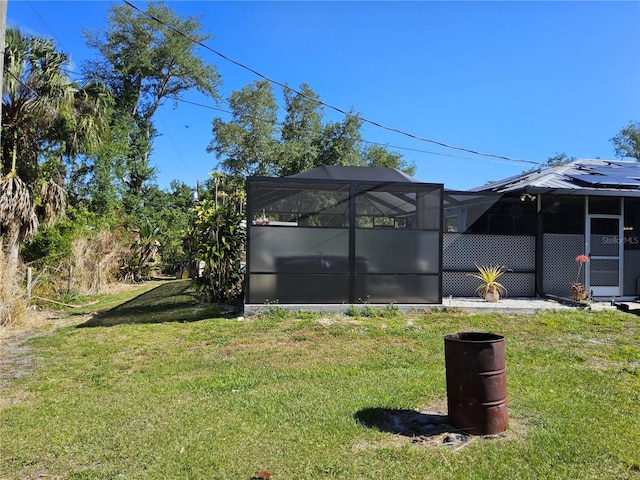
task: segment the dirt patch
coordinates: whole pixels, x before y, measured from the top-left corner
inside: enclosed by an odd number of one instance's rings
[[[440,399],[424,407],[415,410],[380,408],[373,408],[363,409],[355,415],[356,420],[363,425],[393,434],[393,436],[374,443],[360,443],[353,446],[354,451],[374,448],[399,447],[408,444],[412,444],[422,447],[446,447],[451,449],[455,452],[475,442],[512,440],[524,438],[528,430],[522,421],[510,417],[508,429],[504,432],[491,435],[470,435],[460,431],[448,424],[446,399]]]
[[[337,320],[333,318],[328,318],[325,317],[318,319],[318,323],[326,327],[330,326],[338,322],[337,321]]]
[[[88,316],[78,316],[70,317],[62,313],[53,311],[30,311],[18,324],[0,328],[0,408],[10,407],[18,405],[29,399],[31,395],[29,392],[12,390],[11,385],[13,381],[28,375],[34,370],[37,358],[25,344],[29,339],[39,336],[46,335],[63,326],[77,324],[87,320]]]

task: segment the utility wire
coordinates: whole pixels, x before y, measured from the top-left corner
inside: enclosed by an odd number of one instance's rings
[[[40,95],[34,88],[27,84],[23,82],[23,80],[17,76],[10,70],[9,69],[5,62],[4,69],[4,73],[7,73],[12,77],[24,88],[30,91],[33,96],[37,97],[41,96]]]
[[[480,160],[488,162],[498,163],[510,165],[516,165],[521,163],[505,160],[503,161],[499,159],[479,159],[471,157],[444,153],[394,145],[385,144],[362,139],[362,143],[396,149],[447,157],[471,160]],[[179,102],[231,115],[235,114],[231,111],[227,110],[221,108],[183,99],[175,96],[168,96],[169,99]],[[243,116],[269,124],[283,127],[286,125],[281,122],[273,122],[270,120],[244,114]]]
[[[470,160],[481,160],[487,162],[511,165],[516,165],[522,163],[518,161],[514,161],[495,159],[478,159],[476,158],[450,154],[394,145],[384,144],[379,142],[375,142],[362,139],[362,143],[396,149],[447,157]],[[233,112],[217,107],[196,102],[173,96],[168,96],[168,98],[174,101],[191,105],[231,115],[233,115]],[[5,64],[5,72],[9,74],[25,88],[31,91],[33,95],[38,96],[39,94],[33,88],[26,84],[19,78],[14,75]],[[263,119],[258,117],[245,115],[252,119],[282,127],[286,125],[281,122],[272,122],[271,120]],[[60,69],[66,73],[75,75],[85,79],[84,75],[64,69]],[[173,144],[176,149],[178,148],[173,138],[169,135]],[[184,164],[184,159],[178,150],[179,155]]]
[[[261,78],[284,89],[288,90],[309,100],[345,115],[386,130],[394,132],[422,141],[428,142],[448,148],[464,151],[477,155],[496,158],[496,160],[483,159],[487,161],[512,165],[524,163],[540,165],[544,162],[537,162],[484,153],[460,147],[453,146],[440,142],[411,134],[394,128],[388,127],[360,116],[345,111],[315,98],[310,97],[299,91],[268,77],[253,69],[190,37],[183,32],[140,9],[127,0],[122,0],[125,4],[142,14],[190,41],[201,46],[231,63],[249,71]],[[361,139],[362,143],[396,149],[446,157],[473,160],[478,160],[477,158],[399,146],[365,140]],[[176,101],[233,115],[233,112],[176,97],[167,97]],[[64,48],[61,42],[30,1],[26,1],[57,42]],[[62,68],[64,72],[84,79],[83,74]],[[250,117],[256,120],[268,123],[274,123],[260,118]],[[283,122],[275,122],[275,125],[284,126]],[[16,78],[12,73],[8,71],[18,82],[22,83],[20,79]]]
[[[271,83],[321,105],[345,115],[386,130],[421,141],[430,143],[451,149],[462,151],[481,156],[490,157],[520,163],[539,165],[544,162],[538,162],[527,160],[513,158],[505,156],[481,152],[474,150],[456,146],[406,132],[399,129],[393,128],[351,113],[322,101],[307,96],[301,92],[283,83],[273,79],[244,64],[229,57],[201,42],[191,37],[183,32],[152,15],[142,10],[127,0],[122,1],[131,8],[162,25],[170,30],[195,44],[199,45],[229,62],[252,73],[257,76]]]
[[[53,31],[45,21],[36,9],[31,1],[27,0],[27,2],[31,8],[43,24],[49,31],[58,44],[65,50],[64,46],[60,40],[57,37]]]

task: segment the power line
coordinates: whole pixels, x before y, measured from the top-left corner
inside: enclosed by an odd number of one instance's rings
[[[299,91],[264,75],[254,69],[228,57],[220,52],[199,41],[192,38],[183,32],[135,6],[127,0],[122,0],[126,5],[195,44],[199,45],[231,63],[249,71],[269,82],[309,100],[345,115],[386,130],[401,134],[414,139],[431,143],[447,148],[454,149],[486,157],[495,158],[492,160],[444,153],[386,144],[361,139],[363,143],[401,150],[460,159],[489,161],[511,165],[525,163],[538,166],[544,163],[479,152],[472,150],[447,144],[408,133],[401,130],[386,126],[357,115],[350,113],[315,98],[310,97]],[[176,97],[169,97],[176,101],[185,103],[229,114],[234,114],[226,110],[190,101]],[[29,0],[27,2],[58,43],[62,44],[48,25]],[[62,68],[65,73],[84,79],[82,74]],[[266,123],[274,123],[269,120],[253,118]],[[283,123],[275,122],[275,125],[283,126]]]
[[[428,154],[439,156],[477,161],[478,160],[488,162],[512,165],[521,163],[521,161],[515,161],[496,159],[481,159],[463,156],[406,147],[375,142],[362,139],[361,142],[372,145],[382,146],[382,147]],[[231,115],[233,115],[232,111],[196,102],[173,96],[166,97],[174,101],[191,105]],[[23,83],[21,79],[17,77],[10,71],[5,69],[8,73],[24,87],[30,90],[34,95],[38,96],[38,93],[29,86]],[[254,120],[280,126],[284,126],[283,122],[272,122],[271,120],[263,119],[258,117],[245,115]],[[68,74],[77,76],[84,80],[87,80],[83,75],[63,68],[61,70]],[[178,148],[173,138],[169,135],[172,143],[177,150]],[[178,149],[178,154],[184,164],[184,159]],[[540,165],[542,163],[530,162],[536,165]]]
[[[481,159],[464,156],[431,151],[381,143],[365,140],[361,140],[362,143],[400,150],[404,150],[409,151],[453,158],[472,160],[476,161],[477,160],[513,165],[521,163],[506,160],[502,162],[499,158],[494,160],[488,159]],[[172,100],[223,113],[233,115],[233,112],[228,110],[200,103],[179,98],[180,97],[168,96]],[[260,121],[266,123],[280,126],[284,126],[284,123],[280,122],[273,122],[269,120],[254,116],[244,115],[251,119]],[[539,165],[539,163],[534,164]]]
[[[23,82],[23,80],[17,76],[10,70],[6,64],[4,66],[3,72],[7,73],[17,81],[19,85],[20,85],[24,88],[30,91],[33,96],[38,97],[41,95],[33,88],[29,85]]]
[[[164,125],[166,132],[167,135],[174,147],[180,159],[187,170],[190,170],[189,167],[185,161],[177,144],[172,134],[170,129],[168,127],[161,114],[158,111],[160,119]]]
[[[61,41],[60,41],[52,30],[39,13],[34,6],[31,1],[27,0],[27,2],[31,8],[43,24],[49,31],[58,44],[64,49],[66,50],[63,45]]]
[[[430,143],[451,149],[467,152],[476,155],[495,158],[520,163],[524,163],[536,165],[540,165],[542,163],[528,160],[518,159],[505,156],[481,152],[474,150],[456,146],[406,132],[402,130],[386,126],[358,115],[353,114],[317,99],[311,98],[299,91],[283,83],[273,79],[246,65],[231,58],[212,48],[198,40],[194,39],[183,32],[152,15],[142,10],[127,0],[122,0],[126,5],[186,39],[206,49],[233,64],[240,67],[269,82],[280,87],[342,114],[386,130],[421,141]]]

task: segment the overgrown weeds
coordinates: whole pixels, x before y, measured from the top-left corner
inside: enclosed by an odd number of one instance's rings
[[[56,302],[69,304],[77,302],[84,297],[94,295],[109,289],[109,285],[119,282],[121,267],[130,253],[124,241],[112,232],[105,229],[101,229],[89,236],[82,236],[73,240],[70,257],[54,266],[46,265],[39,269],[34,269],[32,290],[34,297],[34,302],[48,308],[55,308]]]
[[[380,306],[373,306],[370,304],[365,304],[362,308],[354,305],[350,305],[345,313],[347,316],[356,317],[365,317],[370,318],[374,317],[385,318],[391,318],[396,317],[402,313],[398,306],[393,304],[389,304],[382,307]]]
[[[72,257],[70,262],[73,269],[71,285],[83,295],[97,294],[104,285],[117,281],[124,261],[131,255],[130,247],[114,233],[105,229],[100,229],[93,235],[89,237],[81,237],[74,240],[72,247]]]

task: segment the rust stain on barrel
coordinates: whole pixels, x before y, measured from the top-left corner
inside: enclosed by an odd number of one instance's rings
[[[508,422],[506,371],[504,336],[489,333],[473,332],[460,332],[444,336],[446,372],[448,415],[450,425],[468,433],[480,435],[501,433],[506,430]]]

